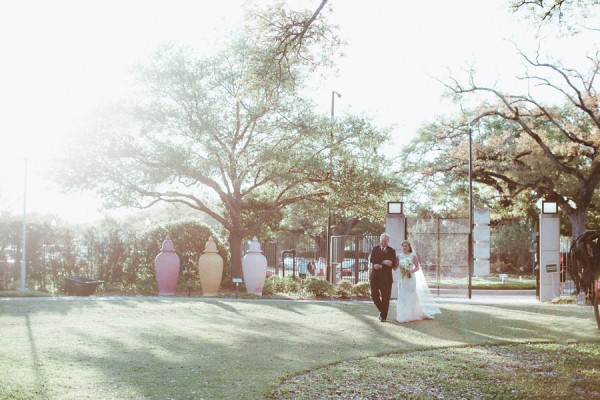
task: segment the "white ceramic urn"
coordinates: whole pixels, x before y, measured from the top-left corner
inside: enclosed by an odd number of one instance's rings
[[[261,296],[266,277],[267,267],[267,259],[262,253],[260,245],[255,236],[249,244],[249,248],[242,261],[243,276],[246,287],[246,291],[249,293]]]
[[[204,254],[200,256],[198,263],[199,277],[202,289],[203,296],[218,296],[218,291],[221,283],[223,270],[223,259],[218,253],[216,244],[211,236],[206,243]]]

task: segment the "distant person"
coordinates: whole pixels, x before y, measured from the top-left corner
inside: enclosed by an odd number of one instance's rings
[[[399,255],[399,264],[401,279],[398,290],[396,318],[400,323],[425,319],[432,319],[433,315],[441,312],[434,299],[428,287],[417,256],[414,251],[409,241],[405,240],[401,245],[402,249]]]
[[[310,259],[307,265],[307,269],[309,274],[313,276],[315,276],[316,272],[316,264],[314,259]]]
[[[380,236],[380,244],[372,248],[369,260],[372,266],[369,275],[369,280],[372,300],[379,311],[379,321],[386,322],[387,318],[392,286],[393,282],[392,269],[397,267],[396,251],[388,245],[390,238],[388,234],[384,233]]]
[[[307,270],[307,264],[305,260],[303,258],[298,264],[298,270],[299,276],[301,279],[305,279],[306,278]]]

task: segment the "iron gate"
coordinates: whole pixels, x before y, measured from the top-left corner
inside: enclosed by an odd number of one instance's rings
[[[432,219],[407,219],[407,225],[408,239],[411,243],[414,251],[417,255],[428,284],[433,294],[440,295],[440,280],[444,279],[447,286],[451,286],[455,295],[468,295],[468,283],[469,269],[468,254],[469,232],[469,219],[448,219],[434,218]]]
[[[454,294],[467,296],[468,284],[468,253],[469,219],[445,219],[435,218],[433,219],[407,219],[407,235],[418,257],[429,286],[434,294],[440,294],[440,280],[443,279],[454,288]],[[301,240],[293,250],[284,250],[276,243],[263,243],[262,248],[268,262],[268,274],[295,276],[311,274],[307,266],[315,265],[313,274],[322,279],[326,279],[335,284],[344,279],[354,284],[361,282],[368,282],[369,256],[371,249],[379,243],[379,235],[373,236],[340,235],[331,237],[330,247],[331,255],[331,267],[328,272],[324,255],[315,244],[311,246]]]
[[[353,235],[343,235],[341,236],[331,236],[331,277],[330,281],[335,284],[343,280],[351,281],[354,284],[368,281],[369,265],[369,255],[372,248],[379,243],[379,236],[365,236],[361,237]]]
[[[453,294],[467,296],[469,267],[468,260],[469,219],[444,219],[436,218],[434,219],[407,219],[407,235],[419,260],[425,276],[433,294],[440,295],[440,282],[443,278],[453,288]],[[334,283],[345,280],[355,283],[368,281],[369,254],[372,247],[379,243],[379,236],[366,236],[362,237],[349,235],[331,237],[331,275],[330,280]]]

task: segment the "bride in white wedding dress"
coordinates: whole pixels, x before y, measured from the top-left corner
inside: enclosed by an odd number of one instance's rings
[[[397,303],[397,312],[396,319],[400,322],[406,322],[425,319],[432,319],[434,314],[441,313],[428,287],[423,273],[420,267],[418,259],[412,248],[410,242],[405,240],[401,245],[401,251],[398,256],[401,279],[399,285]]]

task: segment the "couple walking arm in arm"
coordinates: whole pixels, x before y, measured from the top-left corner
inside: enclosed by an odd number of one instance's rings
[[[397,258],[396,250],[389,246],[389,235],[385,233],[380,236],[380,244],[372,248],[370,258],[371,268],[369,278],[372,299],[379,312],[379,320],[384,323],[387,319],[393,281],[392,269],[399,267],[403,269],[402,279],[399,283],[396,318],[400,322],[406,322],[424,319],[432,319],[434,314],[441,313],[428,287],[417,257],[408,241],[403,241],[401,245],[402,248]]]

